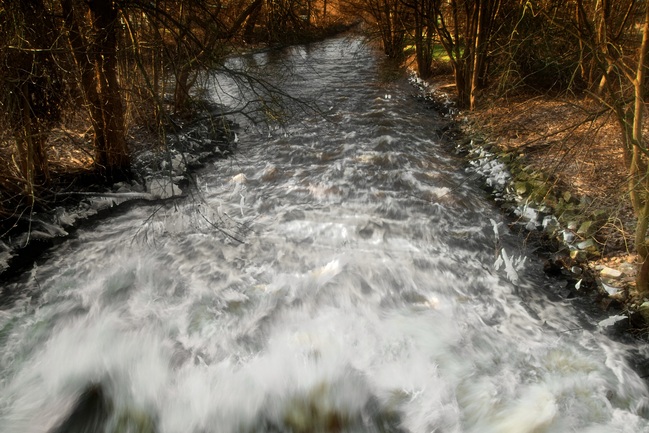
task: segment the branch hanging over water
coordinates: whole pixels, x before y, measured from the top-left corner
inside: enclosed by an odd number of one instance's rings
[[[213,222],[208,219],[198,208],[197,210],[198,214],[211,226],[229,238],[241,244],[245,244],[245,242],[244,241],[239,239],[228,233],[228,232],[221,228]]]

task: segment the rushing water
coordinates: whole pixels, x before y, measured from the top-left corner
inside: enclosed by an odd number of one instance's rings
[[[538,433],[545,432],[649,432],[647,388],[625,362],[625,347],[608,339],[599,328],[587,325],[567,300],[548,300],[546,280],[534,259],[526,261],[521,241],[507,234],[501,215],[477,190],[454,157],[442,150],[436,135],[439,119],[415,101],[402,81],[386,82],[374,52],[356,40],[341,38],[276,54],[259,54],[240,60],[276,77],[287,64],[292,73],[278,82],[283,88],[317,100],[325,115],[304,113],[285,129],[242,132],[238,155],[201,171],[193,197],[161,207],[142,206],[76,234],[9,289],[23,295],[0,311],[0,432],[94,431],[183,433],[232,432]]]

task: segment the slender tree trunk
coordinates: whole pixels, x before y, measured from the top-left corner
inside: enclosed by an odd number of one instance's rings
[[[22,113],[21,126],[17,131],[15,137],[18,150],[20,154],[22,175],[25,183],[24,191],[30,198],[33,201],[36,195],[36,186],[46,184],[49,180],[49,169],[44,147],[46,135],[46,132],[38,118],[33,113],[33,108],[29,102],[40,95],[34,94],[30,89],[30,83],[26,80],[20,88],[21,112]]]
[[[33,149],[32,130],[32,120],[30,115],[30,111],[27,87],[28,83],[23,83],[22,90],[22,98],[23,105],[22,109],[23,119],[23,128],[18,134],[17,140],[18,148],[21,154],[22,170],[22,174],[25,183],[24,188],[24,192],[30,198],[32,206],[34,204],[35,194],[34,188],[35,180],[34,170],[35,166],[33,159],[34,153]]]
[[[311,0],[306,0],[307,4],[307,24],[309,28],[311,26],[312,8]]]
[[[103,136],[97,143],[97,158],[96,163],[110,180],[121,178],[130,172],[130,159],[125,137],[125,119],[118,78],[117,49],[117,33],[118,11],[111,0],[92,0],[87,3],[91,11],[96,38],[95,65],[99,83]]]
[[[647,64],[647,52],[649,48],[649,4],[645,4],[645,20],[643,28],[643,36],[638,61],[634,83],[634,95],[633,140],[634,147],[633,166],[635,170],[638,167],[641,154],[641,150],[647,150],[644,146],[642,134],[642,127],[644,111],[644,102],[643,98],[644,94],[645,79]],[[647,229],[649,228],[649,188],[649,174],[645,168],[643,187],[644,204],[641,210],[638,214],[638,221],[636,231],[636,251],[646,264],[649,254],[649,249],[646,240]],[[649,266],[643,265],[636,280],[638,292],[644,295],[649,294],[649,274]]]
[[[255,0],[240,14],[232,25],[228,32],[228,34],[230,37],[235,35],[241,28],[244,24],[252,20],[253,27],[255,19],[251,17],[258,15],[259,11],[263,5],[263,0]]]
[[[246,19],[243,31],[243,37],[245,41],[249,42],[253,40],[255,28],[260,16],[263,9],[264,4],[263,0],[262,1],[256,2],[256,6],[250,13],[248,18]]]
[[[161,131],[163,126],[163,113],[162,100],[165,98],[161,91],[162,62],[159,56],[159,51],[157,46],[151,51],[151,58],[152,80],[153,90],[152,88],[153,97],[157,102],[154,109],[155,123],[155,127],[156,131]],[[156,45],[162,46],[162,41],[156,38]]]
[[[429,0],[414,0],[414,12],[415,28],[414,33],[417,66],[419,75],[422,79],[426,79],[430,77],[432,73],[431,67],[432,65],[432,28],[426,25],[426,2]]]
[[[477,12],[473,53],[473,67],[471,73],[469,100],[469,106],[470,110],[474,110],[476,107],[476,96],[478,88],[479,75],[483,59],[482,50],[483,43],[484,23],[483,23],[485,12],[484,14],[485,5],[482,0],[477,0]]]
[[[177,73],[174,91],[174,112],[177,114],[185,113],[189,107],[189,88],[190,68],[186,65],[181,65]]]
[[[461,107],[468,107],[470,104],[470,93],[468,90],[466,75],[466,64],[463,59],[459,59],[453,64],[456,89],[458,97],[458,105]]]
[[[95,57],[102,55],[94,56],[90,54],[98,48],[85,39],[81,31],[81,26],[78,21],[83,12],[77,12],[73,0],[61,0],[61,7],[65,24],[68,31],[68,40],[80,77],[81,90],[93,129],[95,154],[95,167],[101,172],[106,173],[108,169],[107,135],[104,111],[105,107],[99,89],[98,72],[95,65]]]

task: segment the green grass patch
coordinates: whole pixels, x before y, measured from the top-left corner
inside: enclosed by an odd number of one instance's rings
[[[443,45],[439,44],[434,44],[432,50],[432,57],[434,61],[441,62],[449,62],[450,58]],[[416,47],[414,43],[404,45],[404,53],[409,54],[414,54],[416,51]],[[463,51],[461,48],[460,55],[462,55]]]
[[[447,62],[451,60],[447,53],[444,47],[440,44],[435,44],[433,47],[433,59],[437,61]]]

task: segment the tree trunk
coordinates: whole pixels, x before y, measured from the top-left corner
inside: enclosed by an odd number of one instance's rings
[[[466,64],[462,59],[453,63],[455,84],[458,97],[458,107],[465,108],[470,106],[470,90],[467,85],[471,83],[466,79]]]
[[[22,85],[22,99],[23,105],[22,109],[23,121],[23,128],[17,134],[17,147],[21,155],[21,169],[24,182],[24,192],[30,199],[31,204],[33,206],[35,198],[34,188],[35,180],[34,170],[35,166],[33,159],[32,123],[30,113],[29,101],[27,91],[27,82]]]
[[[263,0],[254,0],[237,18],[228,31],[228,36],[231,37],[235,35],[242,27],[246,22],[246,29],[244,32],[244,39],[249,31],[247,28],[251,23],[254,29],[254,23],[258,14],[260,10],[263,5]]]
[[[97,157],[95,163],[110,181],[128,176],[130,169],[130,159],[125,137],[125,125],[124,110],[121,97],[118,78],[117,51],[117,33],[118,11],[111,0],[93,0],[88,2],[92,16],[94,29],[96,33],[95,56],[95,67],[99,83],[101,119],[98,119],[103,126],[101,134],[96,134],[95,140]]]
[[[414,35],[415,43],[417,66],[420,78],[425,79],[429,78],[432,74],[432,28],[426,25],[426,11],[425,9],[427,0],[415,0],[414,5],[415,33]]]
[[[634,84],[634,111],[633,124],[634,166],[636,169],[639,164],[639,160],[641,151],[646,151],[643,141],[642,132],[642,128],[644,109],[644,102],[643,98],[644,94],[645,79],[647,64],[647,52],[649,48],[649,3],[645,5],[645,20],[643,28],[643,36],[639,54],[638,62]],[[644,204],[641,210],[638,214],[638,222],[636,230],[636,250],[645,264],[648,261],[649,251],[646,239],[646,235],[649,224],[649,197],[646,196],[649,186],[649,174],[645,168],[645,179],[642,183],[644,196]],[[638,292],[642,295],[649,295],[649,266],[643,265],[638,275],[636,283]]]
[[[62,0],[61,5],[65,24],[68,30],[68,38],[76,65],[80,72],[81,80],[80,85],[93,129],[95,153],[95,166],[110,182],[128,176],[130,169],[130,160],[125,138],[125,120],[117,73],[117,31],[116,26],[118,14],[111,0],[91,0],[87,4],[91,14],[94,37],[93,41],[86,40],[81,30],[83,26],[79,24],[79,17],[87,15],[85,11],[77,11],[72,0]]]
[[[476,97],[478,86],[479,73],[483,59],[482,53],[484,25],[485,5],[482,0],[478,0],[477,6],[477,15],[476,20],[473,52],[473,58],[471,76],[469,99],[469,109],[473,111],[476,107]]]
[[[18,147],[21,151],[22,155],[22,172],[25,182],[25,191],[33,200],[35,196],[35,186],[42,185],[49,181],[49,170],[44,148],[46,133],[39,120],[33,114],[33,110],[30,103],[36,95],[29,91],[29,83],[25,82],[22,86],[21,97],[23,105],[22,110],[22,128],[17,137]]]
[[[175,114],[179,114],[186,113],[189,108],[189,91],[190,87],[189,83],[190,73],[190,69],[188,65],[181,65],[178,72],[177,72],[174,90],[174,110]]]
[[[65,25],[68,31],[68,41],[78,70],[80,75],[80,86],[86,108],[88,110],[95,137],[99,136],[103,136],[101,106],[98,90],[98,86],[92,63],[88,52],[89,48],[88,43],[82,33],[72,0],[61,0],[61,2]]]

